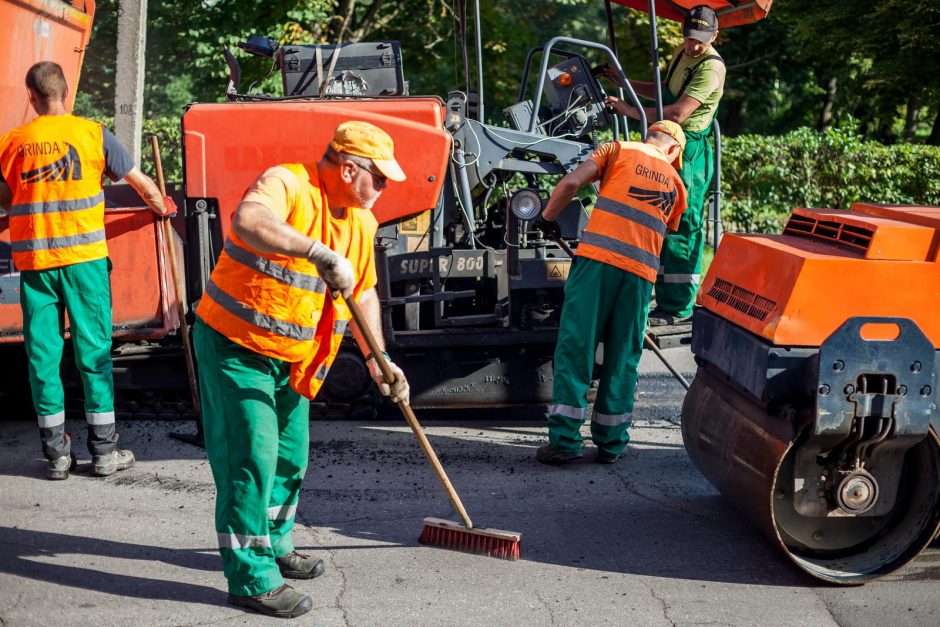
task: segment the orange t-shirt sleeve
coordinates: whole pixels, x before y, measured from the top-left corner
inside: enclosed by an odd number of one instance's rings
[[[680,177],[676,174],[674,178],[676,193],[676,197],[674,202],[673,209],[668,219],[667,224],[668,229],[673,232],[677,231],[680,223],[681,216],[687,207],[687,191]]]
[[[267,170],[258,177],[247,190],[241,202],[252,202],[260,204],[269,209],[279,219],[286,221],[299,189],[299,182],[294,174],[284,167],[276,166]]]
[[[595,149],[588,158],[595,164],[599,172],[603,173],[608,166],[612,162],[615,157],[618,146],[615,142],[607,142]]]

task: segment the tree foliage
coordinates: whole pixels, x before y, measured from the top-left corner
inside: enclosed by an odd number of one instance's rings
[[[723,30],[717,45],[729,69],[719,120],[726,134],[750,133],[779,134],[804,126],[822,129],[847,125],[883,142],[922,141],[940,145],[940,56],[935,53],[936,32],[940,31],[940,3],[935,1],[869,0],[778,0],[767,18],[755,24]],[[304,44],[384,40],[402,41],[405,76],[413,94],[445,95],[452,89],[468,89],[464,73],[462,15],[467,15],[471,85],[475,82],[475,22],[471,0],[199,0],[188,3],[149,2],[145,107],[150,117],[177,113],[190,101],[221,101],[228,74],[221,52],[251,34],[269,35],[282,43]],[[480,2],[486,111],[489,118],[498,121],[501,110],[515,102],[527,53],[557,35],[607,43],[605,11],[603,0],[491,0]],[[86,58],[77,108],[78,113],[108,115],[112,112],[118,0],[98,0],[95,30]],[[616,5],[613,10],[619,59],[629,77],[647,80],[652,76],[649,48],[648,15]],[[678,23],[660,19],[658,35],[661,68],[682,39]],[[272,71],[270,60],[238,53],[246,83],[262,79]],[[275,71],[259,88],[273,93],[279,84]],[[588,55],[592,64],[606,60],[594,52]]]

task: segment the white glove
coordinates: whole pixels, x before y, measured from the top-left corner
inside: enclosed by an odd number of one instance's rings
[[[381,393],[385,396],[389,396],[394,403],[402,402],[409,405],[410,397],[410,388],[403,372],[399,367],[386,356],[382,355],[376,356],[372,355],[367,359],[367,363],[371,376],[376,383]],[[376,359],[385,359],[388,366],[394,377],[394,381],[390,384],[386,382]]]
[[[352,265],[350,261],[330,249],[319,241],[315,241],[307,253],[307,257],[315,266],[320,276],[327,284],[331,291],[341,293],[348,297],[355,283],[355,278]]]

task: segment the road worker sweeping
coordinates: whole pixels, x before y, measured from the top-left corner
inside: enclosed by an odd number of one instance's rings
[[[263,172],[248,190],[234,214],[231,232],[198,307],[194,335],[199,372],[206,448],[217,489],[216,527],[231,603],[273,616],[296,617],[310,610],[312,599],[284,584],[284,578],[310,579],[323,573],[323,561],[295,552],[291,534],[309,454],[309,402],[323,383],[351,317],[344,299],[356,299],[372,332],[384,351],[373,252],[377,222],[370,210],[390,180],[400,182],[406,177],[394,156],[393,142],[386,132],[367,122],[351,121],[340,124],[319,163],[278,165]],[[386,385],[376,360],[389,357],[369,353],[355,323],[351,329],[383,394],[408,403],[410,390],[401,369],[388,361],[396,382]],[[326,288],[346,297],[332,298]]]
[[[39,62],[27,71],[26,84],[29,100],[38,117],[0,137],[0,206],[9,211],[9,227],[13,261],[20,274],[20,299],[24,321],[24,336],[33,404],[38,417],[43,452],[48,461],[47,478],[57,480],[67,479],[75,463],[70,437],[65,431],[65,398],[59,371],[64,345],[64,315],[67,311],[77,369],[81,375],[93,475],[106,476],[134,465],[134,456],[129,450],[117,449],[111,353],[111,312],[110,263],[105,233],[102,179],[106,174],[112,181],[126,180],[158,216],[176,211],[172,199],[162,197],[153,181],[141,172],[116,138],[99,124],[69,114],[65,105],[68,88],[61,66],[53,62]]]
[[[599,194],[590,219],[582,235],[567,282],[554,361],[553,396],[548,415],[549,443],[539,448],[536,457],[541,463],[560,464],[582,458],[580,428],[586,417],[586,394],[592,380],[597,343],[604,343],[604,360],[591,421],[591,434],[598,451],[596,461],[611,464],[620,457],[629,440],[628,429],[631,424],[634,395],[652,287],[658,271],[660,250],[667,230],[675,231],[686,206],[686,190],[673,163],[680,167],[686,136],[675,122],[659,121],[650,126],[645,142],[614,141],[598,147],[584,163],[561,179],[543,210],[538,226],[551,236],[559,231],[555,220],[581,187],[600,180]]]

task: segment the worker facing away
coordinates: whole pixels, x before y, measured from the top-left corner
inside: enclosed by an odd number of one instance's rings
[[[133,453],[116,447],[111,347],[112,331],[108,249],[105,232],[102,179],[126,180],[159,216],[176,210],[171,199],[163,197],[152,180],[135,167],[132,158],[109,131],[97,123],[70,115],[65,106],[68,89],[61,66],[52,62],[39,62],[28,69],[25,82],[29,101],[38,117],[0,137],[0,205],[9,212],[9,227],[13,262],[20,273],[20,295],[32,398],[38,420],[48,479],[67,479],[75,463],[70,437],[65,431],[64,392],[59,372],[64,343],[64,313],[68,314],[76,365],[81,375],[93,475],[106,476],[134,465]]]
[[[687,141],[680,173],[688,193],[688,210],[684,213],[677,231],[668,235],[661,255],[661,266],[655,286],[656,307],[650,315],[651,326],[681,323],[689,320],[700,281],[704,238],[705,201],[715,168],[714,148],[711,141],[712,125],[723,91],[726,72],[724,62],[712,45],[718,34],[718,21],[715,10],[701,4],[689,10],[683,22],[684,45],[676,49],[669,64],[662,92],[664,118],[679,123],[683,128]],[[639,119],[636,109],[616,97],[610,97],[605,101],[621,114]],[[630,80],[631,85],[639,96],[655,98],[654,83]],[[655,108],[646,108],[648,118],[656,115]],[[606,68],[605,76],[620,76]]]
[[[323,561],[295,552],[291,534],[309,454],[309,399],[314,397],[325,379],[351,317],[344,300],[355,297],[374,336],[384,350],[373,251],[377,222],[370,210],[390,180],[400,182],[406,178],[395,158],[392,139],[382,130],[367,122],[351,121],[340,124],[319,163],[278,165],[262,173],[248,190],[234,213],[231,231],[196,312],[194,338],[199,370],[206,449],[217,489],[216,527],[231,603],[272,616],[296,617],[310,610],[312,599],[284,584],[284,578],[310,579],[323,573]],[[382,393],[395,401],[409,402],[409,386],[401,370],[383,354],[371,354],[354,322],[350,330],[367,357],[369,368]],[[390,385],[384,381],[377,360],[385,358],[396,380]]]
[[[552,237],[559,233],[555,219],[582,186],[601,181],[595,207],[581,237],[567,282],[554,358],[554,382],[548,416],[549,443],[539,448],[535,457],[544,464],[560,464],[582,458],[581,426],[587,417],[586,394],[592,381],[596,349],[601,341],[604,345],[604,359],[591,420],[591,432],[599,463],[614,463],[621,455],[629,440],[635,391],[652,287],[659,267],[659,253],[667,231],[676,231],[686,207],[686,190],[675,167],[680,167],[686,142],[681,126],[671,121],[659,121],[650,126],[645,142],[614,141],[598,147],[583,164],[562,178],[543,210],[538,226]]]

